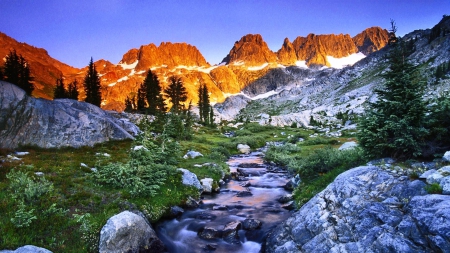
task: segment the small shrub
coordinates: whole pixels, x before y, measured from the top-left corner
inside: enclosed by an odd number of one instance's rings
[[[425,190],[430,194],[442,194],[442,187],[437,183],[433,183],[431,184],[430,184],[426,186],[425,185]]]

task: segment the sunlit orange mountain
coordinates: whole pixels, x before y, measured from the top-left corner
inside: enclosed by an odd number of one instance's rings
[[[221,102],[231,94],[239,93],[246,86],[264,75],[272,68],[283,68],[294,65],[305,68],[316,66],[324,66],[341,68],[348,64],[352,64],[366,55],[380,49],[386,45],[388,38],[388,32],[378,27],[372,27],[353,37],[341,34],[319,35],[310,34],[306,37],[298,37],[292,42],[286,37],[277,53],[270,50],[260,34],[253,34],[246,35],[236,42],[221,64],[212,66],[207,62],[196,47],[185,43],[162,43],[158,46],[153,44],[143,45],[138,49],[134,48],[125,53],[118,65],[102,59],[95,62],[96,67],[101,77],[102,87],[102,108],[112,110],[123,110],[126,97],[134,95],[149,69],[158,75],[163,87],[167,86],[167,81],[170,76],[176,76],[181,77],[187,90],[189,99],[193,104],[197,103],[197,89],[201,83],[205,84],[208,88],[212,102]],[[51,58],[45,50],[19,42],[0,32],[0,55],[3,59],[12,49],[23,55],[30,64],[32,73],[35,78],[36,88],[33,95],[37,97],[51,98],[56,78],[62,75],[67,79],[66,83],[75,79],[81,84],[88,67],[81,69],[74,68]],[[80,100],[85,95],[80,84]]]

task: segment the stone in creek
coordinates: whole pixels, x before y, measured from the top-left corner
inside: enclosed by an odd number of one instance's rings
[[[199,205],[197,201],[196,200],[189,196],[187,200],[186,201],[185,206],[188,208],[197,208]]]
[[[242,225],[244,230],[255,230],[261,228],[262,224],[263,223],[259,220],[250,218],[251,219],[245,219],[242,223]]]
[[[218,245],[216,244],[209,244],[205,245],[204,249],[207,251],[215,251],[217,249]]]
[[[240,239],[238,231],[240,230],[242,226],[241,222],[237,221],[233,221],[227,224],[226,224],[222,232],[223,232],[222,237],[226,242],[233,244],[241,244]]]
[[[266,173],[267,172],[266,169],[258,168],[237,168],[237,172],[241,175],[246,177],[251,176],[260,176]]]
[[[213,210],[223,210],[221,211],[226,210],[228,209],[227,206],[223,205],[217,205],[213,207]]]
[[[249,181],[245,181],[247,182],[240,183],[240,186],[244,187],[248,187],[252,185],[251,184]]]
[[[242,168],[264,168],[265,166],[263,164],[253,163],[242,163],[237,167]]]
[[[202,212],[196,216],[197,219],[204,220],[212,220],[216,219],[217,216],[210,213]]]
[[[200,238],[205,239],[211,240],[212,239],[217,239],[222,237],[222,235],[221,231],[217,230],[216,228],[212,227],[205,226],[199,230],[197,234]]]
[[[292,194],[285,194],[287,195],[283,195],[281,196],[277,199],[279,203],[283,203],[281,204],[287,203],[293,199],[293,198]]]
[[[170,217],[175,217],[173,218],[181,216],[184,212],[184,209],[180,208],[182,207],[176,206],[172,206],[170,209]]]
[[[242,197],[251,196],[253,195],[250,191],[246,190],[248,191],[240,191],[235,195],[238,197]]]
[[[282,205],[282,209],[283,208],[287,210],[294,210],[295,208],[295,206],[294,201],[291,201],[287,202],[288,203]]]

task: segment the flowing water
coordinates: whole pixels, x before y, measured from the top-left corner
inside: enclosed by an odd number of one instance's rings
[[[242,176],[231,180],[221,187],[220,192],[210,195],[203,195],[203,203],[196,209],[186,210],[180,218],[160,222],[156,227],[156,231],[159,237],[165,244],[169,252],[220,252],[243,252],[247,253],[260,252],[262,242],[270,230],[289,217],[290,213],[277,201],[279,197],[289,193],[282,187],[289,181],[286,172],[278,168],[274,168],[263,162],[262,152],[254,152],[247,155],[233,156],[227,162],[232,173],[239,171]],[[228,242],[221,238],[203,239],[198,236],[198,231],[205,227],[212,228],[220,232],[224,229],[225,225],[234,221],[242,221],[253,218],[262,222],[262,226],[255,230],[238,229],[238,241]],[[241,197],[237,196],[239,192],[248,193]]]

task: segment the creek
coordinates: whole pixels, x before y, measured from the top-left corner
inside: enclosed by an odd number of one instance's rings
[[[289,179],[286,171],[263,162],[263,153],[259,151],[245,155],[233,156],[227,161],[233,178],[220,187],[220,192],[209,195],[202,195],[202,202],[198,208],[186,210],[179,218],[163,221],[156,225],[156,231],[158,236],[165,244],[169,252],[175,253],[218,252],[243,252],[247,253],[260,252],[264,239],[273,228],[289,217],[291,213],[278,201],[280,197],[289,194],[284,188]],[[261,226],[255,229],[258,225],[260,220]],[[226,227],[232,230],[223,229]]]

